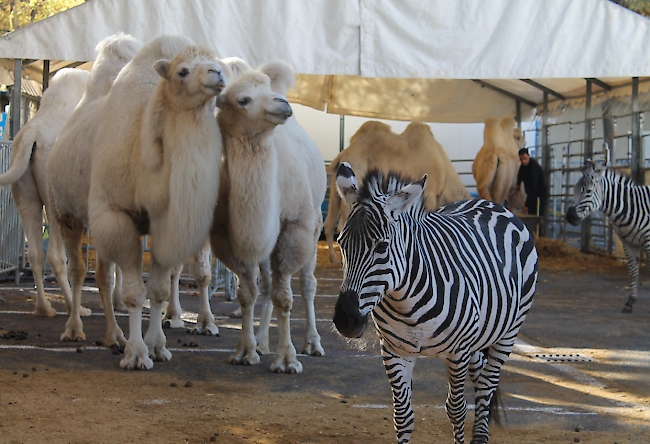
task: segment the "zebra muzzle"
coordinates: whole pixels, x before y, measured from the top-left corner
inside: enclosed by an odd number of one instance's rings
[[[363,334],[367,325],[368,315],[364,316],[360,313],[358,295],[353,291],[347,291],[340,294],[335,307],[333,321],[338,331],[344,336],[351,338],[360,338]]]
[[[569,223],[574,226],[580,225],[582,219],[578,216],[577,211],[575,206],[571,206],[568,210],[566,214],[566,218]]]

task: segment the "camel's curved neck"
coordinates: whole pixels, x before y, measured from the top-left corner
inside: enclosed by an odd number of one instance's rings
[[[235,253],[242,259],[253,261],[259,261],[267,257],[275,244],[280,228],[278,173],[278,159],[271,132],[241,137],[224,135],[224,149],[228,167],[229,185],[229,233]]]

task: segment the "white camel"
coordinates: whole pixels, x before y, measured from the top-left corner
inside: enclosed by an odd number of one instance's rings
[[[50,87],[44,92],[38,112],[19,132],[12,145],[11,165],[9,171],[0,177],[0,185],[11,184],[12,193],[22,220],[28,242],[28,255],[36,286],[37,298],[34,316],[53,316],[57,314],[45,296],[43,282],[44,255],[42,245],[43,206],[47,214],[50,208],[46,163],[56,138],[79,104],[82,108],[93,98],[85,94],[87,84],[91,84],[100,93],[107,90],[119,71],[133,56],[139,47],[139,43],[131,37],[120,33],[102,40],[96,47],[98,54],[91,73],[75,69],[62,69],[53,77]],[[71,312],[72,300],[70,287],[67,276],[65,252],[56,218],[50,216],[48,220],[50,236],[47,258],[63,295],[68,316]],[[119,294],[115,292],[113,302],[115,307],[124,308]],[[80,316],[90,315],[90,309],[80,307]],[[74,115],[79,116],[83,111],[77,111]]]
[[[216,96],[225,85],[223,66],[209,49],[192,45],[188,39],[178,36],[161,36],[146,44],[119,74],[99,112],[93,116],[94,130],[75,136],[86,141],[83,147],[72,145],[51,154],[47,170],[59,179],[51,181],[56,215],[61,221],[63,237],[70,260],[73,279],[73,314],[68,322],[66,332],[73,339],[84,338],[81,321],[74,309],[78,304],[84,266],[79,253],[83,223],[88,221],[97,251],[97,282],[105,308],[110,305],[107,292],[109,264],[116,263],[122,271],[122,294],[129,313],[129,337],[120,366],[126,369],[151,369],[153,360],[165,361],[172,359],[161,324],[163,304],[170,292],[170,269],[195,254],[207,238],[217,198],[221,155],[221,136],[214,117]],[[146,288],[142,278],[142,254],[140,237],[148,233],[151,240],[151,268]],[[151,301],[149,329],[143,341],[141,325],[143,304],[147,296]]]
[[[37,294],[34,315],[51,317],[57,315],[44,293],[43,272],[45,259],[43,251],[43,206],[48,211],[49,203],[45,165],[51,148],[58,134],[78,104],[84,92],[89,73],[83,70],[66,68],[59,71],[52,79],[50,86],[43,94],[40,106],[33,118],[20,129],[13,142],[9,170],[0,176],[0,186],[11,185],[11,192],[21,218],[28,244],[28,254],[30,266],[34,278]],[[66,271],[66,257],[56,220],[51,220],[50,225],[50,236],[47,258],[61,290],[68,315],[71,309],[71,294]],[[88,310],[81,315],[89,315]]]
[[[290,312],[293,300],[290,282],[292,274],[299,271],[301,292],[307,306],[308,332],[303,352],[313,355],[324,354],[316,327],[313,300],[316,290],[315,268],[318,236],[322,225],[320,207],[326,188],[326,173],[319,149],[292,116],[292,109],[284,96],[294,80],[293,68],[282,62],[269,62],[257,70],[249,70],[228,86],[217,99],[219,110],[217,117],[224,141],[224,156],[218,202],[211,234],[211,246],[216,257],[239,277],[238,299],[242,310],[242,332],[235,352],[230,358],[230,363],[249,365],[261,362],[257,351],[268,353],[268,326],[273,307],[277,310],[279,336],[275,359],[271,366],[271,371],[293,373],[302,372],[302,364],[297,360],[290,334]],[[267,302],[263,304],[260,333],[256,339],[253,329],[253,308],[258,292],[256,281],[259,266],[262,270],[262,296],[265,301],[272,300],[273,306]]]
[[[523,138],[519,129],[515,127],[515,120],[510,117],[505,117],[499,120],[495,117],[489,117],[485,120],[484,139],[484,145],[478,153],[472,165],[472,172],[475,179],[479,197],[503,205],[507,199],[511,210],[522,206],[521,200],[515,189],[520,162],[518,152],[523,145]]]
[[[350,211],[347,205],[342,205],[342,200],[336,191],[336,170],[343,160],[350,163],[358,177],[363,177],[368,170],[376,169],[385,174],[392,172],[401,173],[408,177],[421,177],[427,173],[429,178],[425,192],[427,209],[434,210],[447,203],[470,198],[469,194],[443,148],[433,135],[428,125],[415,122],[411,123],[402,134],[395,134],[389,126],[377,121],[370,121],[363,124],[351,139],[349,147],[342,151],[332,162],[328,169],[332,174],[331,190],[327,217],[324,223],[324,230],[328,245],[330,263],[340,263],[333,246],[335,230],[340,217],[344,224]]]

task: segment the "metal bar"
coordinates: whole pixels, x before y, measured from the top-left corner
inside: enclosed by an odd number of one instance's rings
[[[43,78],[42,76],[43,93],[49,86],[50,66],[50,60],[44,60],[43,63]]]
[[[550,193],[551,187],[551,155],[548,134],[548,92],[544,91],[543,100],[542,123],[542,166],[544,173],[544,178],[547,188]],[[549,216],[548,206],[547,204],[543,216],[542,214],[545,231],[548,226]],[[548,197],[546,199],[550,200]]]
[[[528,105],[531,107],[536,108],[537,104],[534,102],[517,95],[505,90],[490,84],[482,80],[476,79],[471,79],[482,86],[493,90],[501,94],[511,98],[517,101],[519,101]]]
[[[643,153],[642,146],[641,123],[641,114],[639,111],[639,86],[638,77],[633,77],[632,90],[632,109],[633,113],[632,120],[632,149],[630,161],[631,175],[633,179],[638,184],[642,185],[644,182],[643,178],[642,163]]]
[[[607,91],[611,91],[612,90],[612,86],[601,80],[596,78],[585,78],[585,80],[589,81],[603,89]]]
[[[344,142],[345,122],[344,115],[340,115],[340,145],[339,150],[340,152],[344,150],[345,149]]]
[[[584,130],[585,132],[583,150],[583,160],[591,159],[593,156],[592,131],[591,118],[591,100],[592,84],[590,80],[587,80],[586,89],[585,114]],[[582,252],[588,252],[591,245],[591,236],[592,232],[591,221],[591,215],[583,220],[581,230],[580,247]]]
[[[14,139],[20,129],[21,92],[22,66],[22,59],[14,59],[14,83],[12,92],[11,111],[11,124],[10,128],[11,130],[10,135],[11,139]]]
[[[517,127],[520,128],[521,128],[522,113],[521,110],[521,101],[517,100],[516,103],[516,117]]]
[[[530,85],[544,92],[552,95],[564,101],[566,100],[565,96],[549,88],[534,81],[530,79],[520,79],[521,81]]]

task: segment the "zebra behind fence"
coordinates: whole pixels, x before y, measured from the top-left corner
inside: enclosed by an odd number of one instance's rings
[[[500,205],[484,200],[458,201],[431,213],[425,209],[421,197],[427,176],[412,184],[390,174],[386,180],[377,172],[371,172],[363,180],[363,186],[359,191],[355,175],[347,163],[343,163],[337,171],[337,187],[353,210],[338,239],[342,251],[344,278],[334,314],[334,322],[339,332],[348,337],[361,337],[371,313],[381,338],[383,362],[392,388],[394,408],[394,422],[398,443],[408,443],[413,430],[414,414],[411,404],[411,385],[413,368],[418,355],[436,356],[446,361],[449,372],[449,389],[445,408],[453,427],[455,443],[464,443],[464,425],[467,408],[464,396],[464,382],[468,373],[475,388],[476,398],[472,443],[486,443],[488,439],[488,418],[496,411],[499,371],[512,350],[519,329],[532,303],[537,277],[537,254],[532,237],[521,220]]]
[[[607,169],[606,164],[586,160],[582,170],[583,175],[575,185],[575,194],[573,204],[569,208],[566,215],[567,221],[573,225],[579,225],[583,219],[598,210],[602,210],[612,223],[615,231],[621,239],[628,263],[630,287],[630,293],[621,313],[631,313],[634,303],[638,297],[639,256],[641,247],[645,250],[646,257],[650,259],[650,187],[637,185],[629,178],[615,171]]]

